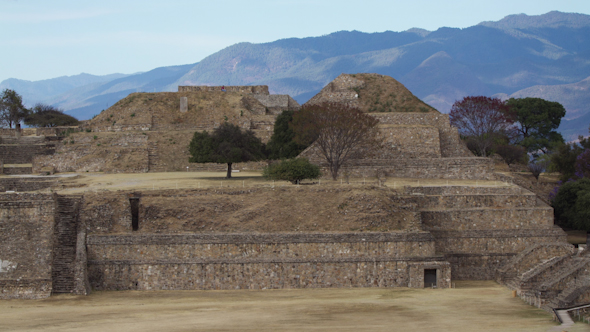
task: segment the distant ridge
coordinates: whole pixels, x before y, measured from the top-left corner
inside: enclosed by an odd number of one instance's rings
[[[485,22],[464,29],[442,28],[432,31],[416,28],[401,32],[364,33],[357,31],[341,31],[318,37],[288,38],[262,44],[240,43],[227,47],[195,64],[160,68],[144,73],[117,78],[106,82],[96,82],[70,88],[66,91],[55,81],[55,86],[45,90],[33,85],[38,82],[23,83],[18,89],[27,102],[39,98],[39,91],[53,95],[43,100],[63,108],[83,119],[88,119],[132,92],[176,91],[178,85],[268,85],[271,93],[288,94],[302,104],[319,92],[324,86],[343,73],[372,73],[391,76],[409,89],[415,96],[442,112],[448,112],[454,101],[469,95],[511,95],[520,91],[523,96],[532,91],[527,89],[536,86],[560,86],[578,83],[590,76],[590,16],[576,13],[551,12],[542,15],[530,16],[522,14],[508,16],[497,22]],[[584,106],[569,110],[568,119],[579,118],[590,112],[590,106]],[[588,134],[588,123],[580,123],[567,130],[572,134]]]
[[[543,15],[530,16],[523,14],[510,15],[496,22],[490,21],[486,21],[478,24],[480,25],[494,28],[507,29],[520,29],[543,28],[555,28],[564,27],[577,29],[590,26],[590,16],[588,15],[575,13],[565,13],[557,11],[552,11]]]

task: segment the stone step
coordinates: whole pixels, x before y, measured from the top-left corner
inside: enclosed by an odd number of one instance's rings
[[[524,195],[520,194],[477,194],[473,195],[469,194],[437,195],[424,195],[415,193],[407,196],[399,196],[393,197],[393,200],[409,200],[414,202],[419,205],[422,209],[438,210],[443,209],[487,208],[506,208],[529,207],[533,207],[537,206],[537,197],[533,194],[528,194]]]
[[[450,230],[457,231],[473,229],[522,229],[543,227],[544,228],[553,228],[553,209],[549,207],[519,207],[517,208],[483,208],[461,209],[428,209],[420,211],[422,223],[428,230]]]
[[[404,189],[406,194],[440,195],[534,195],[533,193],[523,188],[515,186],[498,186],[488,187],[456,186],[450,185],[452,186],[429,186],[407,187]],[[500,184],[499,180],[497,184]]]
[[[69,293],[74,291],[75,283],[75,268],[73,264],[76,259],[77,226],[78,218],[76,214],[78,213],[78,205],[81,199],[79,196],[70,197],[58,196],[55,221],[56,222],[55,233],[56,245],[54,248],[54,255],[52,267],[52,273],[53,293]]]
[[[590,265],[590,258],[585,258],[573,257],[570,261],[556,269],[550,274],[540,283],[538,287],[543,290],[558,290],[560,291],[564,289],[563,284],[564,279],[573,278],[582,270],[587,269]]]

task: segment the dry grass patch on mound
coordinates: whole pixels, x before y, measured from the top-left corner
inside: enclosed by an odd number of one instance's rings
[[[353,89],[358,93],[359,99],[359,108],[365,112],[373,113],[374,112],[437,112],[436,110],[422,101],[411,93],[405,86],[389,76],[373,74],[353,74],[352,77],[364,81],[364,87]]]

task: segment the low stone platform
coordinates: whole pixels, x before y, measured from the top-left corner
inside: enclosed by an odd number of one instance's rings
[[[126,289],[254,289],[323,287],[424,287],[425,269],[435,270],[437,287],[450,287],[450,265],[434,255],[434,240],[429,233],[400,233],[360,233],[246,234],[171,235],[92,235],[88,237],[89,280],[94,289],[103,290]]]

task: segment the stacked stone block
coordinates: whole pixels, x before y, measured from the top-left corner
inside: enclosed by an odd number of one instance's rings
[[[519,187],[416,187],[407,189],[406,194],[411,195],[403,199],[415,201],[421,212],[422,228],[434,235],[437,254],[444,255],[445,259],[451,263],[454,279],[493,279],[497,270],[517,254],[535,243],[556,243],[565,241],[565,233],[553,225],[553,214],[552,208],[537,200],[535,195]]]
[[[48,297],[52,292],[51,269],[53,242],[54,212],[55,207],[52,195],[40,194],[25,194],[13,193],[11,194],[0,194],[0,299],[11,299],[15,298],[34,299]]]
[[[107,290],[118,289],[250,289],[328,287],[423,287],[424,269],[431,267],[440,271],[438,287],[450,287],[450,266],[433,255],[434,247],[432,237],[427,233],[401,233],[336,234],[315,233],[303,234],[221,234],[199,235],[137,235],[117,236],[113,235],[89,236],[88,245],[90,282],[94,288]]]

